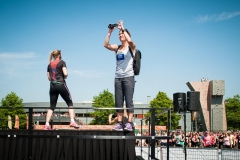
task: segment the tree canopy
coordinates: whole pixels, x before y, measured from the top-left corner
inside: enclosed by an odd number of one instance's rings
[[[93,97],[93,102],[92,106],[96,108],[114,108],[115,105],[114,101],[114,97],[112,93],[111,93],[107,90],[105,90],[98,95]],[[91,117],[95,117],[94,118],[90,123],[90,124],[99,125],[104,125],[108,124],[108,118],[111,113],[115,113],[115,111],[114,109],[112,110],[106,109],[108,110],[95,110],[95,111],[90,113]]]
[[[26,128],[26,113],[23,109],[22,106],[23,99],[22,99],[15,94],[17,93],[12,92],[9,94],[7,94],[5,98],[2,98],[1,103],[1,107],[5,107],[8,109],[1,109],[0,112],[0,128],[6,129],[8,126],[8,116],[11,116],[12,122],[12,126],[16,125],[15,124],[15,115],[18,115],[20,123],[19,121],[19,125],[21,129]]]
[[[226,113],[228,129],[231,130],[240,130],[240,115],[239,117],[240,113],[240,97],[239,95],[235,95],[233,98],[229,98],[225,100],[226,104],[225,106],[226,108]]]
[[[165,94],[167,93],[162,92],[158,92],[158,93],[154,99],[150,102],[150,108],[168,108],[172,109],[173,107],[173,103],[171,99]],[[168,119],[167,116],[167,112],[166,110],[162,110],[156,109],[155,112],[156,117],[155,120],[155,125],[167,126]],[[178,125],[178,121],[180,120],[180,116],[175,114],[174,112],[171,112],[171,129],[176,129],[176,128]],[[146,118],[147,118],[151,117],[151,113],[149,110],[146,114]],[[147,119],[146,122],[148,121]]]

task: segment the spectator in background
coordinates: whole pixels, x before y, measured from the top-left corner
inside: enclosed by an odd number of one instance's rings
[[[198,148],[200,146],[199,142],[200,144],[200,136],[199,138],[198,133],[194,133],[191,139],[191,144],[192,142],[191,146],[194,147]]]
[[[209,135],[211,136],[211,139],[212,147],[216,147],[216,139],[215,134],[211,132]]]
[[[141,139],[136,139],[136,142],[137,146],[141,146]],[[141,136],[141,132],[139,132],[135,135],[137,136]]]
[[[235,146],[235,142],[233,132],[229,132],[230,136],[231,144],[231,148],[234,148]]]
[[[169,146],[174,146],[174,140],[175,132],[170,132],[169,136],[171,137],[169,140]]]
[[[180,142],[184,142],[183,136],[181,135],[180,130],[177,130],[176,135],[174,139],[175,145],[177,147],[183,147],[182,143]]]
[[[212,137],[210,136],[208,131],[207,130],[204,134],[203,142],[203,146],[206,148],[211,148],[212,146]]]
[[[240,134],[238,132],[237,134],[237,139],[238,149],[240,149]]]
[[[192,147],[192,138],[194,137],[192,132],[190,132],[186,135],[187,139],[187,143],[189,147]]]
[[[234,146],[237,147],[238,141],[237,140],[237,136],[238,136],[237,132],[234,132],[233,136],[234,134]]]
[[[223,148],[231,148],[231,147],[232,143],[231,145],[230,133],[224,133],[223,144]]]
[[[161,139],[161,146],[167,146],[167,139]],[[162,133],[162,136],[167,136],[167,134],[164,130]]]
[[[224,136],[223,133],[220,133],[218,138],[219,140],[219,144],[218,148],[221,149],[222,149]]]
[[[110,125],[118,122],[118,119],[116,114],[110,114],[109,116],[109,120],[108,121]],[[127,115],[123,115],[122,119],[122,123],[125,124],[129,121],[128,120]]]

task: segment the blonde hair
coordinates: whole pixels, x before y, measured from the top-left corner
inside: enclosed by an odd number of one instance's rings
[[[52,50],[54,51],[50,52],[49,63],[50,64],[53,58],[56,59],[56,57],[54,57],[60,55],[59,59],[60,57],[60,61],[62,57],[61,56],[61,50]]]

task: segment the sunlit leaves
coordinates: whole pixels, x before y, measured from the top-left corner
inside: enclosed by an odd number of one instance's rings
[[[240,130],[240,122],[239,124],[240,120],[240,97],[239,95],[235,95],[233,98],[229,98],[225,100],[226,106],[225,104],[226,109],[227,125],[229,130]]]
[[[157,109],[155,111],[155,125],[167,126],[168,119],[167,115],[167,111],[166,108],[170,108],[169,109],[173,108],[173,103],[171,99],[165,94],[167,93],[162,92],[158,92],[158,93],[154,99],[150,102],[150,108],[162,108],[161,110]],[[176,128],[178,125],[178,121],[180,120],[180,116],[175,114],[174,112],[171,112],[171,129],[176,129]],[[151,117],[151,114],[149,110],[146,114],[146,118]],[[149,120],[146,120],[146,124],[147,122]]]
[[[114,101],[114,97],[112,93],[111,93],[107,90],[105,90],[98,95],[93,97],[93,102],[92,106],[96,108],[113,108],[115,105]],[[108,118],[109,114],[116,112],[114,111],[116,110],[111,110],[107,109],[109,110],[95,110],[95,111],[90,113],[91,117],[95,118],[90,122],[90,124],[99,125],[104,125],[108,124]]]
[[[23,105],[22,106],[23,99],[22,99],[15,94],[17,93],[11,92],[10,94],[6,95],[6,97],[1,99],[1,107],[5,107],[9,109],[0,109],[0,128],[6,129],[7,127],[7,119],[8,115],[11,116],[13,127],[15,123],[15,115],[18,115],[19,117],[19,122],[20,120],[19,126],[20,124],[20,129],[26,128],[26,114],[22,107]]]

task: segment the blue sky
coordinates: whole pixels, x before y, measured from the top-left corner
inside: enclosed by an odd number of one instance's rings
[[[26,102],[49,102],[49,83],[46,76],[49,54],[53,49],[60,49],[63,55],[63,59],[67,64],[69,75],[67,82],[74,102],[90,101],[101,92],[107,89],[114,94],[115,58],[114,53],[104,48],[103,43],[108,31],[108,23],[115,23],[121,18],[124,22],[124,27],[128,28],[137,47],[142,53],[142,66],[140,75],[136,77],[134,101],[145,103],[149,100],[147,96],[155,97],[159,91],[165,92],[172,99],[173,93],[190,91],[185,83],[192,81],[200,81],[204,76],[210,80],[225,80],[225,99],[240,93],[240,77],[239,73],[240,65],[240,0],[234,0],[167,0],[124,0],[120,1],[112,0],[6,0],[0,0],[0,79],[0,98],[4,98],[9,93],[13,91]],[[120,44],[117,29],[111,36],[110,43]],[[60,97],[58,101],[63,101]]]

